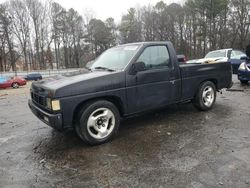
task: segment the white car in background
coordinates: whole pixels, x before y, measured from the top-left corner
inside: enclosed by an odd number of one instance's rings
[[[233,50],[231,49],[220,49],[222,50],[218,50],[212,51],[207,53],[204,58],[200,59],[196,62],[201,63],[208,61],[217,61],[215,62],[222,61],[228,61],[230,58],[231,54]]]
[[[227,49],[222,49],[208,52],[205,56],[205,57],[201,59],[188,61],[187,63],[204,63],[212,61],[219,62],[230,61],[233,70],[233,74],[237,74],[238,73],[238,69],[241,63],[246,61],[247,57],[247,55],[243,52],[239,50],[234,50],[231,48]]]
[[[220,50],[211,51],[206,54],[204,58],[200,59],[189,60],[187,63],[205,63],[210,61],[214,61],[218,62],[223,61],[221,62],[228,61],[231,55],[232,51],[232,49],[222,49]]]

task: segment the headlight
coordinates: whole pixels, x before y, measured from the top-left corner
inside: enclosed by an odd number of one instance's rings
[[[52,100],[51,103],[52,109],[53,111],[57,111],[60,110],[60,101],[58,100]]]
[[[241,71],[249,70],[249,69],[244,61],[243,63],[241,63],[238,70],[243,70]]]
[[[49,98],[47,98],[46,101],[47,108],[51,109],[52,108],[51,105],[51,99]]]

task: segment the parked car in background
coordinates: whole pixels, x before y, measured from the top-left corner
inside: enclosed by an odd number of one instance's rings
[[[0,83],[5,81],[6,79],[6,77],[0,76]]]
[[[177,56],[178,62],[181,64],[185,64],[187,61],[186,56],[182,54],[178,55]]]
[[[239,79],[241,83],[245,84],[249,83],[247,82],[250,81],[250,63],[244,62],[245,63],[241,63],[240,67],[239,65],[238,74],[238,79]]]
[[[247,55],[243,52],[239,50],[227,49],[220,49],[222,50],[218,50],[212,51],[206,54],[206,55],[203,59],[199,59],[197,62],[214,61],[230,61],[230,62],[232,66],[233,74],[237,74],[238,72],[239,67],[241,63],[245,62]]]
[[[1,89],[5,89],[10,87],[15,88],[19,88],[19,86],[27,85],[26,84],[26,80],[20,77],[1,77],[0,80],[0,87]]]
[[[241,63],[240,67],[239,65],[238,74],[238,79],[239,79],[241,83],[246,84],[249,80],[250,82],[250,43],[246,48],[246,53],[247,57],[245,62]]]
[[[198,59],[194,59],[186,61],[186,64],[191,64],[198,63]]]
[[[231,56],[230,57],[230,61],[232,66],[233,72],[233,74],[238,74],[238,71],[239,67],[241,64],[242,63],[246,61],[247,57],[246,53],[243,52],[239,50],[232,50]]]
[[[23,78],[28,81],[32,81],[35,80],[33,81],[41,80],[42,79],[42,75],[39,73],[32,73],[27,75]]]

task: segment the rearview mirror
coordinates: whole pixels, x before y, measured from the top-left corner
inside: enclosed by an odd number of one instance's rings
[[[130,71],[130,74],[134,74],[133,75],[137,73],[137,72],[144,71],[146,68],[146,66],[144,62],[136,62],[132,64],[132,67]]]

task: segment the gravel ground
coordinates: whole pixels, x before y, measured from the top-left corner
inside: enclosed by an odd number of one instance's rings
[[[17,89],[0,90],[0,187],[110,187],[188,187],[192,188],[215,187],[221,187],[250,188],[250,85],[242,86],[234,76],[235,83],[232,90],[224,91],[222,95],[218,93],[216,105],[210,112],[199,112],[190,104],[173,105],[167,108],[129,119],[123,121],[117,136],[112,142],[103,145],[91,147],[82,143],[73,131],[62,133],[55,131],[37,119],[30,111],[27,104],[30,82],[27,86]]]

